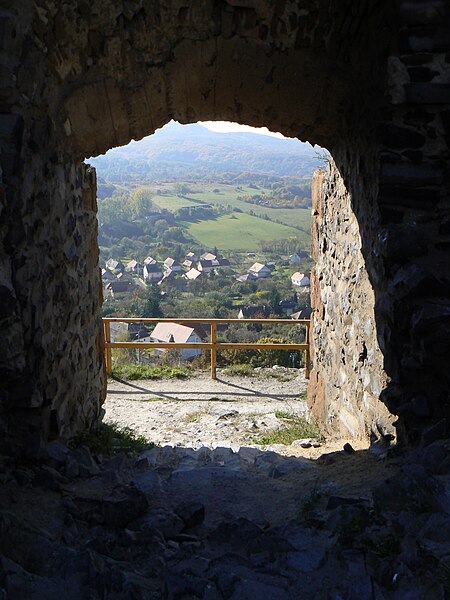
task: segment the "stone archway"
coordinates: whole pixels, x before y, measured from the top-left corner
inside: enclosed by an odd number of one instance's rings
[[[84,158],[149,134],[172,118],[184,122],[220,119],[261,125],[329,147],[335,160],[325,183],[318,184],[319,271],[316,278],[315,382],[310,398],[313,409],[328,422],[344,408],[348,415],[343,425],[359,435],[383,406],[377,402],[379,390],[390,411],[399,415],[401,440],[416,441],[447,433],[448,376],[443,353],[448,343],[448,275],[441,272],[448,258],[448,188],[442,186],[446,179],[448,116],[447,64],[442,58],[447,43],[437,27],[448,12],[442,2],[407,4],[400,10],[387,1],[369,3],[308,1],[263,3],[258,0],[160,3],[142,0],[106,3],[98,1],[44,2],[15,2],[3,13],[4,71],[1,160],[4,196],[0,248],[1,331],[5,341],[0,356],[2,378],[0,427],[5,446],[36,453],[48,437],[68,436],[102,418],[103,376],[95,210],[95,173],[81,163]],[[341,268],[349,253],[335,240],[346,237],[360,225],[353,263]],[[343,295],[331,303],[329,294],[343,277]],[[347,354],[358,354],[358,361],[341,360]],[[430,26],[425,33],[419,27],[424,18]],[[390,383],[384,386],[383,363]]]

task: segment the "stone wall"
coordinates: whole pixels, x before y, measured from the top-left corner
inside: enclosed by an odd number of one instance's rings
[[[334,162],[331,158],[326,167],[314,173],[312,184],[312,255],[316,265],[311,273],[312,336],[312,349],[313,365],[308,388],[308,403],[313,415],[328,431],[355,437],[366,437],[379,418],[385,424],[392,424],[392,417],[379,399],[388,379],[383,369],[383,358],[377,340],[374,310],[375,296],[365,265],[358,221],[352,208],[351,194]]]

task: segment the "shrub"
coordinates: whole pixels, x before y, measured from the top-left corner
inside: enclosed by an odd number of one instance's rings
[[[93,454],[110,456],[116,453],[123,452],[126,454],[136,454],[152,448],[154,444],[141,435],[137,435],[133,430],[127,427],[122,427],[113,422],[111,423],[102,423],[97,431],[84,432],[76,435],[71,442],[71,447],[87,446]]]
[[[130,380],[150,379],[150,380],[166,378],[185,379],[191,375],[192,371],[191,367],[187,366],[179,367],[172,367],[168,365],[160,365],[154,366],[131,364],[117,364],[113,366],[112,377],[119,379]]]

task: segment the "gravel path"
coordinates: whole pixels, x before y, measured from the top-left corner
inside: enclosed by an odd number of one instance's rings
[[[163,380],[128,382],[112,380],[108,381],[108,394],[105,406],[107,420],[128,426],[157,444],[198,448],[228,447],[236,451],[241,446],[256,446],[260,435],[287,425],[281,414],[286,413],[298,416],[307,416],[308,412],[305,400],[306,382],[303,370],[280,368],[258,369],[252,377],[229,376],[219,371],[217,380],[212,380],[206,372],[184,380]],[[324,448],[302,449],[296,442],[288,446],[277,444],[266,448],[284,455],[315,457],[323,452]],[[345,439],[327,446],[327,450],[341,449]],[[353,442],[354,447],[367,447],[366,443]]]

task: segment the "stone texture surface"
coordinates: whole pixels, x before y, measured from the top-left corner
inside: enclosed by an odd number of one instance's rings
[[[327,175],[330,215],[325,200],[320,245],[348,227],[347,256],[340,245],[327,266],[323,247],[324,278],[316,273],[316,285],[322,304],[315,342],[315,378],[324,389],[322,414],[341,414],[351,430],[363,430],[378,409],[373,406],[377,388],[383,384],[377,340],[389,382],[381,397],[391,412],[399,415],[398,430],[401,441],[416,442],[448,433],[450,374],[446,364],[449,351],[449,130],[449,7],[441,1],[411,2],[381,0],[369,2],[307,0],[303,2],[212,1],[191,4],[178,0],[168,3],[145,0],[109,2],[11,0],[0,8],[0,166],[0,332],[0,431],[3,448],[36,453],[44,439],[68,435],[99,422],[103,393],[94,191],[95,175],[82,165],[82,159],[149,134],[173,118],[183,122],[212,119],[231,120],[260,125],[328,147],[336,165]],[[349,330],[340,311],[351,298],[355,315],[369,315],[362,303],[376,303],[371,323],[377,334],[364,332],[369,322],[350,316],[355,356],[346,348]],[[334,264],[345,280],[340,299],[330,293],[339,285],[330,265]],[[332,384],[329,375],[338,371],[354,394],[344,394],[340,379]],[[334,345],[344,348],[346,365],[328,351]],[[333,206],[344,197],[343,223]]]

